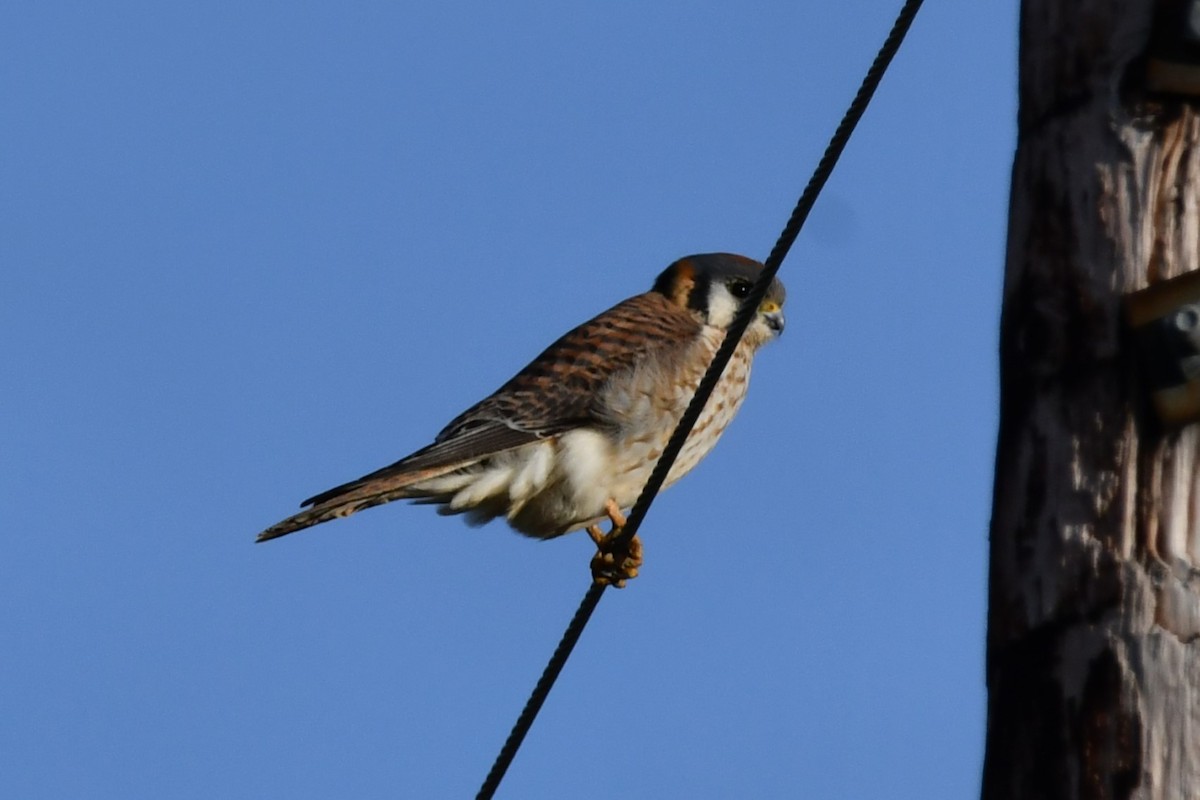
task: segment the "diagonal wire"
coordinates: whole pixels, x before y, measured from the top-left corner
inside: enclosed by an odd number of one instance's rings
[[[795,240],[919,10],[923,0],[907,0],[831,139],[764,265],[763,271],[749,294],[744,300],[722,343],[635,504],[626,524],[613,539],[614,550],[626,543],[635,535],[739,342],[766,294],[783,261]],[[493,796],[607,587],[594,582],[589,588],[502,748],[477,795],[477,800],[490,800]]]

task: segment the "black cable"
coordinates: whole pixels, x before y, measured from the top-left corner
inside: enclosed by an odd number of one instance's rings
[[[765,262],[763,271],[750,293],[744,300],[722,343],[637,500],[625,526],[613,539],[614,551],[630,540],[636,533],[739,342],[766,294],[773,279],[800,231],[920,8],[923,0],[907,0],[831,139],[777,241]],[[477,796],[477,800],[490,800],[494,794],[606,589],[605,585],[593,583],[589,588],[499,753]]]

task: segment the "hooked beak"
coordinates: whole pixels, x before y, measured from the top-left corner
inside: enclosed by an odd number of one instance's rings
[[[766,325],[773,331],[776,336],[781,335],[785,327],[786,322],[781,307],[776,303],[772,301],[766,301],[760,307],[760,312]]]

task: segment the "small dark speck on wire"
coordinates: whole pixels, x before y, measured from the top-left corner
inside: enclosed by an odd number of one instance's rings
[[[749,295],[744,299],[737,315],[631,512],[626,525],[614,540],[614,549],[628,542],[636,533],[718,380],[797,236],[919,10],[923,0],[907,0],[830,141],[783,230],[764,264],[764,269]],[[607,587],[593,582],[588,590],[503,746],[477,795],[477,800],[492,798]]]

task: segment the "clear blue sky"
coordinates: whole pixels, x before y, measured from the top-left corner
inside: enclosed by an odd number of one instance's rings
[[[663,266],[682,254],[726,249],[764,258],[898,8],[898,2],[848,0],[838,3],[22,3],[0,23],[0,669],[0,784],[9,798],[453,798],[473,795],[588,583],[589,540],[577,534],[544,544],[398,503],[261,546],[252,537],[312,494],[412,451],[569,327],[648,285]],[[647,566],[628,590],[608,593],[500,791],[508,798],[959,798],[976,794],[983,747],[986,542],[997,404],[995,351],[1015,110],[1016,3],[928,2],[780,277],[789,285],[788,333],[759,358],[749,402],[712,457],[657,502],[644,527]]]

